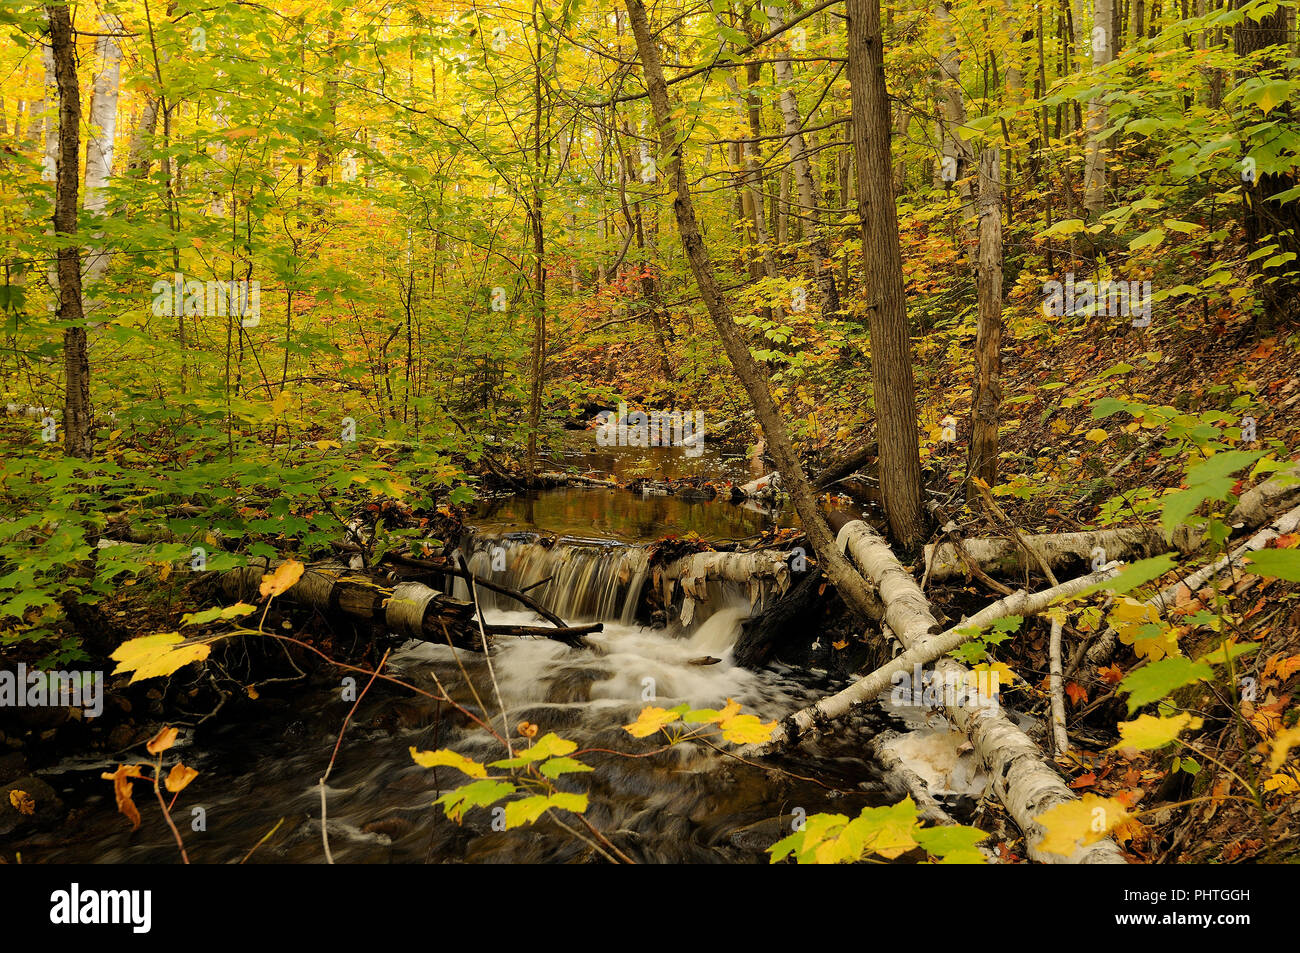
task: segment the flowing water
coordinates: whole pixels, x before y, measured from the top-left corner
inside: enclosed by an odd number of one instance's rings
[[[560,777],[559,788],[590,795],[585,819],[628,857],[639,862],[762,862],[765,849],[791,831],[793,819],[822,811],[855,815],[863,806],[897,801],[866,756],[866,741],[887,719],[877,711],[847,719],[836,735],[758,764],[743,761],[708,742],[684,741],[665,749],[661,739],[636,740],[623,729],[646,705],[719,708],[731,698],[764,720],[778,719],[839,686],[821,672],[772,667],[756,673],[731,664],[730,654],[743,620],[775,594],[715,584],[689,627],[650,628],[638,624],[637,605],[649,579],[626,528],[661,518],[637,510],[648,502],[620,491],[608,495],[624,529],[545,545],[536,533],[565,533],[555,522],[516,520],[502,536],[500,520],[488,519],[467,549],[472,568],[530,593],[567,621],[602,620],[605,628],[580,649],[545,639],[499,638],[490,657],[426,643],[409,643],[390,657],[386,672],[434,693],[441,689],[522,745],[515,726],[526,721],[578,743],[576,756],[596,770]],[[346,733],[326,788],[327,836],[339,862],[518,862],[599,860],[591,834],[572,813],[508,831],[495,829],[491,812],[477,807],[458,825],[430,802],[468,780],[452,767],[420,768],[408,752],[449,747],[482,763],[506,756],[501,744],[460,712],[394,686],[378,683],[365,696]],[[179,800],[175,816],[193,862],[238,862],[277,824],[250,862],[321,862],[324,857],[319,783],[350,707],[338,680],[310,685],[291,685],[260,700],[256,721],[215,723],[170,752],[201,772]],[[65,827],[18,845],[27,861],[175,862],[177,848],[146,785],[135,788],[145,823],[134,834],[115,806],[111,784],[100,778],[117,760],[83,758],[63,762],[42,774],[74,811]],[[981,782],[947,730],[914,711],[905,740],[912,763],[940,791],[977,791]],[[498,596],[479,591],[488,621],[536,624],[539,617]],[[748,517],[719,509],[716,519],[734,524]],[[657,522],[652,536],[677,528],[676,523]]]

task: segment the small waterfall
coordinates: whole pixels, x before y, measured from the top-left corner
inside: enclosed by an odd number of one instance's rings
[[[467,545],[467,562],[473,574],[527,594],[566,621],[616,621],[627,626],[634,624],[648,572],[648,559],[644,548],[597,541],[571,540],[550,543],[528,535],[510,535],[502,537],[474,537]],[[478,595],[483,608],[514,610],[521,608],[515,600],[481,588]],[[456,579],[452,594],[461,599],[469,599],[468,585]]]
[[[651,567],[647,550],[640,546],[575,538],[549,539],[532,534],[474,535],[463,545],[467,564],[474,575],[523,592],[567,622],[598,621],[631,626],[650,623],[654,608],[668,608],[666,621],[693,639],[703,639],[698,648],[706,654],[720,655],[734,643],[741,620],[764,608],[774,593],[769,580],[754,580],[748,583],[698,578],[685,582]],[[478,597],[484,610],[517,611],[523,608],[513,599],[479,586]],[[448,591],[457,598],[468,600],[470,595],[466,581],[454,579]]]

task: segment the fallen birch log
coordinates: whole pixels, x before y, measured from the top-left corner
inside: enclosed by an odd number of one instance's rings
[[[790,556],[785,552],[762,550],[751,552],[704,552],[682,557],[653,570],[653,583],[662,593],[664,606],[673,606],[675,592],[679,590],[683,598],[679,616],[683,625],[690,625],[697,605],[709,599],[708,583],[712,581],[736,583],[745,586],[752,606],[756,605],[765,592],[772,589],[782,595],[791,585]]]
[[[1100,566],[1116,560],[1130,561],[1166,552],[1170,548],[1160,529],[1148,527],[1128,527],[1123,528],[1071,533],[1028,535],[1023,537],[1025,544],[1053,570],[1080,563]],[[1024,570],[1038,571],[1037,561],[1031,559],[1027,568],[1024,552],[1015,540],[980,538],[925,545],[924,562],[930,567],[930,580],[939,581],[967,575],[968,570],[962,555],[985,573],[1008,575]]]
[[[1109,578],[1119,572],[1117,567],[1074,579],[1047,590],[1032,594],[1021,590],[991,604],[972,616],[938,634],[928,635],[913,644],[893,659],[859,679],[835,695],[828,696],[786,718],[778,728],[771,741],[773,745],[795,745],[810,731],[824,728],[831,722],[845,715],[854,707],[874,699],[892,686],[897,675],[912,673],[915,667],[933,663],[971,639],[992,622],[1010,615],[1036,615],[1058,600],[1069,598],[1090,586]]]
[[[892,794],[900,799],[910,795],[923,818],[931,823],[949,826],[957,823],[930,792],[927,782],[911,769],[899,754],[892,748],[892,743],[903,736],[898,732],[887,730],[874,735],[868,743],[873,758],[885,773],[885,782]]]
[[[1235,528],[1262,526],[1278,513],[1300,504],[1300,462],[1277,473],[1262,484],[1245,492],[1229,515],[1227,522]]]
[[[409,638],[443,644],[450,640],[454,646],[481,651],[481,638],[472,603],[453,598],[419,582],[403,582],[391,586],[336,562],[308,566],[299,580],[279,598],[328,614],[341,614],[352,620],[380,624],[390,631]],[[281,563],[265,561],[218,573],[215,583],[225,598],[254,603],[259,602],[262,577]],[[487,624],[483,627],[488,635],[539,636],[574,644],[584,635],[603,630],[600,623],[578,626],[536,626]]]
[[[1294,532],[1300,527],[1300,506],[1297,506],[1276,520],[1268,527],[1261,529],[1230,553],[1220,557],[1191,575],[1178,580],[1161,590],[1144,604],[1162,613],[1178,604],[1179,590],[1185,590],[1190,596],[1225,570],[1239,565],[1242,559],[1250,553],[1262,549],[1271,541],[1279,536]],[[1086,654],[1086,658],[1095,665],[1102,665],[1109,661],[1117,648],[1117,631],[1112,627],[1107,627]]]
[[[889,679],[873,674],[871,683],[859,689],[861,681],[835,696],[835,702],[818,711],[821,702],[782,721],[768,747],[794,743],[822,718],[835,717],[857,704],[875,697],[888,683],[906,653],[916,647],[919,652],[903,664],[909,668],[919,656],[933,654],[935,675],[952,684],[970,684],[974,674],[954,659],[942,656],[970,636],[968,630],[1014,612],[1040,611],[1051,602],[1085,588],[1116,570],[1108,570],[1062,584],[1050,594],[1015,593],[938,636],[928,650],[920,647],[940,627],[917,583],[896,559],[885,540],[868,525],[856,520],[844,526],[837,539],[877,589],[884,605],[883,622],[906,648],[904,654],[877,672],[889,671]],[[982,762],[990,769],[994,791],[1024,834],[1030,857],[1045,863],[1124,863],[1121,853],[1113,841],[1106,837],[1080,848],[1068,857],[1041,851],[1038,846],[1045,832],[1036,819],[1055,805],[1077,799],[1056,771],[1045,763],[1041,749],[994,705],[966,705],[960,703],[944,705],[946,713],[955,726],[967,734]]]

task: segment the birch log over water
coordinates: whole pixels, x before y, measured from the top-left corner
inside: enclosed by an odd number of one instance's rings
[[[683,597],[680,615],[682,624],[689,625],[693,619],[696,606],[708,600],[708,585],[709,581],[728,582],[745,585],[752,605],[756,604],[766,587],[774,588],[779,595],[785,593],[792,584],[788,553],[772,551],[751,552],[703,552],[681,558],[654,570],[654,583],[662,592],[665,605],[672,605],[674,592],[679,589]]]
[[[884,606],[883,622],[906,648],[904,654],[839,694],[784,719],[767,748],[792,744],[812,729],[875,697],[891,683],[894,673],[935,660],[934,673],[946,683],[966,684],[970,669],[945,654],[970,637],[970,631],[1008,614],[1033,614],[1057,599],[1073,595],[1116,572],[1112,569],[1076,579],[1038,594],[1014,593],[960,624],[934,636],[939,626],[919,586],[894,556],[885,540],[866,524],[856,520],[842,528],[836,544],[844,546],[878,590]],[[1076,799],[1057,772],[1045,763],[1040,748],[995,706],[965,706],[957,704],[944,708],[952,723],[970,737],[977,755],[990,769],[994,790],[1025,836],[1030,858],[1047,863],[1124,863],[1115,842],[1103,838],[1066,857],[1041,851],[1038,846],[1045,832],[1035,819],[1056,805]]]

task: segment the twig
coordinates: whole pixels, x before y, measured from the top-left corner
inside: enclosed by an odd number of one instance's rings
[[[245,863],[259,847],[269,839],[280,827],[286,818],[281,817],[269,832],[267,832],[248,852],[240,861],[241,865]]]
[[[1049,682],[1051,701],[1051,717],[1054,752],[1059,759],[1069,751],[1069,738],[1066,728],[1062,668],[1062,624],[1056,617],[1051,620],[1051,630],[1049,646]]]
[[[495,674],[482,610],[477,595],[477,583],[462,554],[459,558],[461,567],[469,578],[470,592],[475,609],[481,637],[485,662],[501,712],[503,723],[505,744],[510,758],[515,757],[510,739],[510,730],[507,711]]]
[[[319,780],[321,807],[321,829],[324,852],[328,864],[334,864],[327,837],[326,794],[326,784],[336,760],[344,734],[352,716],[356,711],[365,695],[385,665],[391,651],[389,648],[384,654],[365,687],[359,695],[344,720],[325,773]]]

